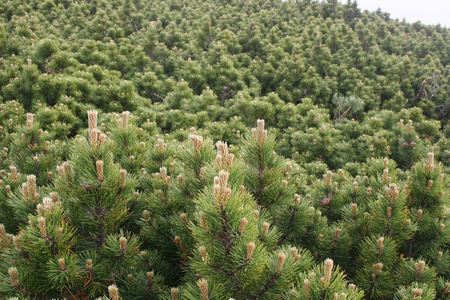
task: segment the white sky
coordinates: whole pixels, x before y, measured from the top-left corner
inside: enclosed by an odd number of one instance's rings
[[[407,22],[412,23],[419,21],[424,24],[429,25],[436,25],[439,23],[443,26],[450,28],[450,0],[357,0],[358,6],[363,12],[364,10],[375,11],[380,7],[383,12],[389,13],[391,18],[402,20],[405,18]],[[339,0],[343,3],[346,3],[346,0]]]

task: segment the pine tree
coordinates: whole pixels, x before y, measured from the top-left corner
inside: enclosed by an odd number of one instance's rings
[[[147,282],[152,276],[151,271],[140,268],[135,271],[137,265],[146,266],[144,253],[139,254],[139,238],[119,229],[128,215],[128,204],[133,194],[134,183],[127,175],[126,171],[113,163],[113,156],[109,149],[111,141],[97,129],[97,111],[89,111],[89,141],[84,138],[78,139],[75,143],[70,162],[65,162],[58,166],[58,177],[55,183],[58,192],[52,192],[49,197],[45,197],[28,218],[28,225],[14,236],[6,234],[2,225],[2,254],[2,272],[10,275],[2,281],[1,293],[5,295],[17,295],[25,297],[63,296],[70,298],[90,298],[104,294],[107,286],[112,283],[120,284],[123,288],[124,294],[134,295],[146,283],[152,285],[153,281]],[[36,189],[34,175],[29,175],[27,184],[22,185],[22,196],[26,201]],[[160,276],[154,276],[155,289],[141,291],[138,295],[152,295],[163,289],[158,287],[161,281]],[[127,278],[136,278],[134,284],[125,284]]]
[[[417,228],[409,240],[405,242],[405,256],[414,258],[421,257],[425,258],[429,262],[434,262],[438,269],[444,271],[438,275],[448,276],[448,270],[450,267],[448,264],[447,251],[444,250],[450,238],[450,233],[448,221],[446,217],[446,211],[450,197],[448,188],[449,182],[447,174],[443,173],[443,164],[434,162],[434,152],[429,152],[426,161],[415,164],[407,181],[407,188],[408,194],[407,202],[408,206],[411,210],[412,220],[417,224]]]
[[[264,225],[261,233],[258,223],[264,221],[263,216],[258,213],[256,203],[245,189],[228,187],[229,172],[220,171],[219,176],[214,178],[214,187],[206,189],[197,200],[196,224],[192,224],[192,234],[198,248],[192,261],[190,269],[201,278],[198,282],[201,291],[203,282],[208,282],[208,287],[219,291],[215,299],[227,299],[231,297],[253,299],[272,299],[284,293],[290,288],[295,274],[303,268],[308,268],[312,262],[311,257],[307,252],[299,254],[297,248],[284,247],[270,251],[267,247],[264,239],[271,235],[276,234],[272,229],[269,233],[269,227]],[[187,296],[198,294],[198,288],[193,285],[187,285],[183,295]],[[213,295],[208,293],[201,299],[212,299]]]
[[[25,174],[32,174],[36,176],[37,184],[40,185],[52,183],[53,178],[52,178],[56,165],[60,159],[62,149],[66,147],[65,142],[60,143],[59,141],[54,139],[55,133],[52,131],[44,131],[36,120],[36,115],[29,113],[27,113],[26,125],[20,126],[12,143],[11,147],[11,151],[15,153],[14,163],[20,171]]]
[[[257,127],[252,129],[251,134],[246,137],[243,149],[243,158],[247,166],[245,177],[245,185],[247,189],[254,197],[258,204],[263,208],[268,210],[274,218],[285,206],[287,206],[293,197],[294,193],[293,187],[284,177],[283,171],[285,162],[274,150],[275,146],[275,135],[269,135],[265,127],[264,120],[257,120]]]
[[[364,293],[353,284],[348,282],[345,278],[344,273],[340,271],[339,267],[335,267],[332,259],[326,259],[323,264],[318,265],[310,272],[301,273],[299,280],[299,288],[296,292],[294,289],[292,296],[287,299],[331,299],[335,300],[342,299],[363,299]]]

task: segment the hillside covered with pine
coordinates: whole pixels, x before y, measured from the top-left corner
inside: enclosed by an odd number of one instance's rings
[[[238,300],[450,299],[450,29],[391,19],[388,13],[363,11],[353,1],[271,0],[0,0],[0,299],[81,299]]]

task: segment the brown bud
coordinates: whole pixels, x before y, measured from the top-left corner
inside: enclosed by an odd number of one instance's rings
[[[172,288],[171,290],[171,294],[172,300],[178,300],[179,298],[179,289],[177,288]]]
[[[278,256],[277,264],[276,266],[276,270],[279,272],[281,272],[282,269],[286,258],[286,255],[283,253],[279,253]]]
[[[431,172],[434,168],[434,154],[433,152],[429,152],[428,155],[428,167],[430,170]]]
[[[151,283],[153,280],[154,276],[154,272],[152,270],[151,272],[147,272],[147,278],[149,283]]]
[[[108,286],[108,289],[109,295],[111,299],[112,300],[119,300],[119,294],[118,289],[116,285],[112,285]]]
[[[123,111],[122,114],[122,124],[124,129],[126,129],[127,128],[130,115],[130,112],[128,111]]]
[[[34,115],[30,113],[27,113],[27,129],[29,132],[32,128],[33,127]]]
[[[357,204],[353,203],[351,204],[352,212],[353,216],[356,216],[358,212],[358,208]]]
[[[203,146],[203,138],[200,136],[194,134],[190,134],[189,137],[190,140],[194,142],[194,151],[198,153],[200,152]]]
[[[259,146],[263,145],[266,142],[267,138],[267,130],[264,129],[265,125],[264,120],[258,119],[257,122],[257,128],[254,128],[251,130],[252,134],[252,140]]]
[[[270,224],[266,222],[263,223],[263,228],[262,237],[265,237],[268,233],[270,226]]]
[[[43,215],[45,212],[44,208],[42,204],[38,204],[36,207],[36,209],[39,215]]]
[[[330,204],[331,200],[331,199],[327,197],[323,199],[322,199],[320,203],[322,206],[328,206]]]
[[[253,258],[253,253],[256,246],[254,242],[249,242],[247,246],[247,259],[249,259],[249,260]]]
[[[53,200],[49,197],[44,197],[43,200],[43,209],[44,207],[45,211],[47,211],[51,212],[53,210],[54,204]]]
[[[380,237],[377,241],[376,244],[377,242],[377,247],[379,250],[383,250],[384,248],[384,237]]]
[[[246,226],[248,222],[249,221],[245,218],[242,218],[241,221],[239,229],[240,232],[243,232],[244,231]]]
[[[87,260],[86,258],[86,269],[88,270],[92,270],[93,266],[92,263],[92,259],[88,258]]]
[[[144,219],[148,222],[150,219],[150,212],[148,210],[144,210],[143,213]]]
[[[417,264],[416,262],[416,267],[418,271],[419,274],[422,274],[425,269],[426,265],[426,263],[425,262],[421,260],[421,262],[420,260]]]
[[[127,238],[124,237],[120,237],[119,240],[120,248],[121,250],[125,250],[127,242]]]
[[[202,259],[203,262],[208,264],[210,262],[210,258],[208,254],[205,246],[200,246],[198,249],[201,255]]]
[[[6,233],[7,235],[4,224],[0,224],[0,241],[3,240],[7,239],[6,238]]]
[[[373,267],[376,273],[376,274],[380,274],[382,272],[383,264],[381,263],[376,263],[378,264],[374,264]]]
[[[64,272],[65,271],[66,271],[65,259],[64,258],[60,258],[58,259],[59,269]]]
[[[120,171],[121,181],[121,188],[124,188],[125,187],[127,172],[125,169],[121,169]]]
[[[309,280],[307,279],[305,279],[304,282],[305,293],[307,297],[308,296],[309,298],[311,284]]]
[[[183,186],[184,184],[184,179],[183,174],[179,174],[177,177],[177,181],[180,186]]]
[[[180,218],[182,222],[184,225],[188,225],[187,215],[185,213],[181,213],[180,216]]]
[[[388,181],[389,173],[389,169],[387,168],[385,168],[383,172],[382,179],[384,183],[390,182]]]
[[[47,236],[46,225],[46,221],[44,217],[39,217],[38,220],[38,226],[41,233],[41,236],[45,238]]]
[[[100,181],[103,181],[104,177],[103,172],[103,161],[100,160],[96,162],[97,179]]]
[[[208,227],[209,228],[207,224],[206,218],[206,214],[204,212],[200,212],[199,214],[201,227],[206,231],[208,231]]]
[[[423,291],[423,290],[419,288],[413,288],[412,291],[413,299],[420,298],[418,299],[422,299],[422,296],[421,298]]]
[[[8,269],[8,273],[10,277],[11,284],[14,288],[15,287],[18,285],[18,271],[16,267],[11,267]]]
[[[197,281],[197,283],[201,291],[202,296],[201,300],[208,300],[209,298],[208,286],[207,281],[206,279],[201,279]]]
[[[89,130],[96,129],[97,127],[97,120],[98,112],[94,110],[89,110],[87,111],[88,115],[88,124]]]
[[[387,218],[390,219],[391,219],[392,215],[392,207],[387,207]]]
[[[338,240],[340,238],[340,234],[341,230],[340,228],[336,228],[335,233],[335,240]]]
[[[423,210],[421,209],[420,208],[417,212],[417,217],[420,221],[421,219],[423,214]]]
[[[332,259],[326,259],[324,263],[324,276],[325,280],[324,284],[328,286],[330,282],[332,275],[333,264],[334,264]]]

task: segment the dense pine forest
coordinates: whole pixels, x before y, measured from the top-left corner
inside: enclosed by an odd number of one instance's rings
[[[450,299],[450,29],[391,19],[389,13],[362,11],[355,2],[296,0],[159,0],[0,0],[0,299],[160,299],[164,300],[349,299]]]

